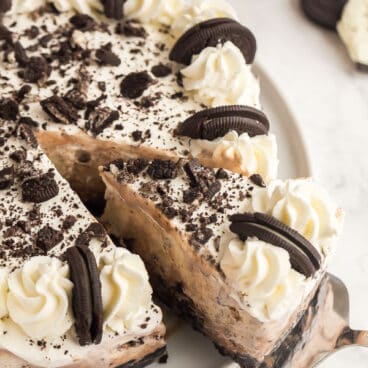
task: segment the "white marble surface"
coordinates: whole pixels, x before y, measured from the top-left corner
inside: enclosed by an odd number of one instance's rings
[[[368,142],[368,74],[363,74],[357,71],[347,55],[344,46],[333,32],[325,31],[306,20],[300,9],[298,0],[230,0],[241,16],[241,20],[253,30],[257,37],[259,49],[257,59],[273,79],[281,90],[294,111],[301,125],[310,153],[315,177],[328,188],[346,211],[346,226],[331,271],[341,278],[348,286],[351,296],[351,323],[353,328],[368,329],[368,276]],[[368,366],[368,349],[355,348],[344,351],[323,364],[324,368],[344,368],[348,365],[357,368]]]

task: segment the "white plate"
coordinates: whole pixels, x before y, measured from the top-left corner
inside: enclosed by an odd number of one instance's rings
[[[311,166],[305,143],[302,137],[301,131],[294,115],[280,92],[262,67],[258,65],[255,70],[261,81],[262,99],[264,110],[267,114],[271,123],[271,131],[276,134],[278,140],[280,163],[280,169],[279,176],[282,178],[291,178],[311,176],[312,172]],[[218,353],[211,342],[187,325],[170,316],[166,316],[168,328],[168,345],[169,359],[166,365],[158,364],[153,365],[154,368],[233,368],[238,366],[232,363]]]

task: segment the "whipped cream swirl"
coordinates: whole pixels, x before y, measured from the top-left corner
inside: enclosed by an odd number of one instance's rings
[[[228,18],[237,19],[236,13],[232,6],[225,0],[193,0],[186,4],[183,9],[181,13],[174,19],[172,26],[172,33],[177,37],[181,36],[186,31],[195,25],[202,22],[210,19],[219,18]]]
[[[50,3],[53,3],[56,8],[57,9],[61,12],[69,11],[71,10],[75,10],[81,13],[86,14],[91,14],[94,10],[103,11],[103,7],[102,2],[101,0],[49,0]]]
[[[292,228],[296,230],[311,242],[323,255],[327,257],[331,254],[335,247],[338,235],[342,227],[343,213],[332,201],[327,193],[321,188],[314,183],[312,179],[298,179],[285,181],[277,180],[273,181],[265,188],[255,188],[249,205],[252,212],[261,212],[271,215]]]
[[[124,5],[124,13],[125,17],[130,18],[138,19],[143,22],[155,22],[170,25],[175,17],[182,11],[184,4],[183,0],[127,0]]]
[[[210,155],[216,167],[221,167],[248,176],[255,174],[260,174],[266,182],[276,178],[278,169],[277,145],[276,138],[273,134],[250,137],[246,132],[240,135],[235,131],[231,131],[225,136],[214,141],[200,140],[192,140],[191,145],[191,151],[194,157],[200,157],[203,155]]]
[[[118,248],[113,252],[103,255],[100,263],[103,305],[104,305],[104,322],[105,326],[118,333],[122,333],[133,329],[142,322],[142,318],[144,318],[144,312],[148,310],[152,302],[152,290],[149,281],[147,272],[141,259],[122,248]]]
[[[54,258],[39,256],[41,257],[35,257],[25,263],[21,269],[15,271],[9,275],[8,283],[9,289],[7,300],[7,304],[10,317],[29,337],[37,339],[59,337],[65,334],[71,327],[73,323],[70,308],[70,298],[73,285],[69,278],[69,266]]]
[[[304,276],[292,269],[288,252],[281,248],[276,247],[254,238],[250,238],[244,242],[239,239],[234,239],[228,244],[221,261],[221,267],[230,283],[241,295],[244,303],[249,306],[250,313],[256,318],[262,322],[274,321],[282,318],[295,310],[301,301],[306,289],[306,280]]]
[[[46,5],[46,0],[31,0],[33,1],[25,0],[12,0],[12,5],[11,12],[16,14],[17,13],[25,13],[34,11],[43,6]]]
[[[101,0],[12,0],[12,6],[11,13],[21,13],[32,12],[49,3],[53,4],[58,11],[63,12],[74,10],[86,14],[91,14],[94,10],[103,11],[103,6]]]
[[[349,0],[345,6],[342,17],[337,26],[338,33],[345,44],[352,60],[358,63],[368,65],[368,0]]]
[[[183,84],[186,91],[192,93],[194,98],[199,102],[211,107],[215,107],[223,105],[233,105],[240,104],[260,108],[260,87],[259,82],[252,72],[251,66],[246,64],[244,57],[240,50],[232,42],[228,41],[223,45],[220,44],[216,47],[208,47],[202,50],[199,55],[194,55],[192,59],[192,63],[187,67],[181,70],[183,77]]]
[[[0,270],[0,319],[8,315],[7,299],[8,287],[8,273],[6,269],[2,268]]]

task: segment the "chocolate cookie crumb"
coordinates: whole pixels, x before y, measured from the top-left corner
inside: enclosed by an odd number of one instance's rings
[[[72,228],[77,221],[76,217],[72,215],[68,215],[63,222],[62,227],[64,230],[68,230]]]
[[[221,168],[217,171],[216,176],[216,178],[220,180],[224,180],[229,178],[229,177],[228,173],[223,169]]]
[[[74,123],[78,121],[79,117],[77,110],[68,102],[64,99],[58,96],[54,95],[54,96],[48,98],[41,101],[40,103],[43,109],[55,122],[65,124]]]
[[[39,123],[32,119],[33,118],[27,117],[21,117],[18,122],[18,124],[25,125],[26,125],[32,128],[37,128],[39,127]]]
[[[152,67],[151,71],[154,76],[158,78],[166,77],[172,73],[172,70],[170,66],[162,64],[155,65],[157,66]]]
[[[145,159],[131,159],[133,160],[128,160],[126,164],[127,171],[132,174],[137,175],[143,171],[148,165],[148,161]]]
[[[89,124],[91,132],[96,136],[101,133],[115,121],[119,119],[119,112],[116,110],[111,110],[110,108],[104,107],[106,108],[98,108],[94,111],[91,113],[90,118]]]
[[[98,60],[99,64],[106,66],[108,65],[111,66],[119,66],[121,63],[121,59],[114,53],[110,50],[109,50],[104,47],[102,47],[96,51],[96,56]]]
[[[51,68],[47,61],[42,57],[31,57],[27,63],[24,70],[19,73],[21,78],[23,78],[26,82],[31,83],[43,83],[47,80],[51,73]]]
[[[213,235],[213,230],[209,228],[200,228],[194,233],[191,239],[192,239],[199,243],[203,245],[207,243],[210,240]]]
[[[94,19],[88,15],[86,14],[77,14],[70,18],[70,20],[71,24],[77,29],[78,29],[84,32],[90,31],[94,29],[96,25],[96,23]]]
[[[41,248],[44,252],[46,254],[53,248],[63,240],[63,235],[61,232],[54,229],[48,225],[45,226],[45,227],[40,230],[39,231],[37,235],[36,242],[37,247]]]
[[[8,98],[6,98],[0,100],[0,118],[6,120],[15,121],[19,112],[19,106],[17,102],[12,99]]]
[[[145,38],[147,37],[147,33],[145,29],[143,27],[136,24],[132,21],[127,21],[123,22],[119,22],[116,27],[115,31],[117,34],[121,34],[126,36],[127,37],[134,37]]]
[[[36,138],[31,127],[28,125],[24,124],[20,124],[18,128],[18,135],[20,139],[22,139],[28,143],[31,147],[36,148],[38,147],[38,143]]]
[[[23,150],[17,150],[13,152],[9,155],[9,158],[18,163],[20,163],[26,159],[26,152]]]
[[[0,190],[4,190],[7,189],[13,185],[14,181],[14,167],[12,166],[8,167],[6,167],[1,170],[0,171]]]
[[[178,173],[178,166],[175,162],[168,160],[161,160],[157,159],[152,162],[147,171],[147,172],[151,178],[156,180],[167,179],[174,179],[177,177]]]
[[[136,73],[131,73],[126,76],[123,80],[121,84],[121,90],[122,96],[127,98],[134,99],[140,97],[153,81],[152,77],[146,72],[138,72]]]
[[[266,185],[261,175],[257,174],[253,174],[255,175],[251,175],[249,178],[252,183],[260,187],[265,188],[266,186]]]

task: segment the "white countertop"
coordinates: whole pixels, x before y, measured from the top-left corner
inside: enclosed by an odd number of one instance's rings
[[[309,22],[300,10],[298,0],[230,0],[240,14],[242,22],[254,32],[258,41],[257,61],[262,65],[283,93],[301,125],[309,150],[316,179],[329,189],[334,197],[346,211],[346,221],[345,228],[338,252],[330,270],[342,279],[349,288],[351,297],[351,324],[353,328],[368,330],[368,318],[366,314],[368,307],[368,166],[368,75],[357,71],[347,55],[344,46],[335,33],[327,31]],[[349,366],[356,368],[368,367],[368,350],[355,348],[344,351],[323,364],[322,368],[337,368]]]

